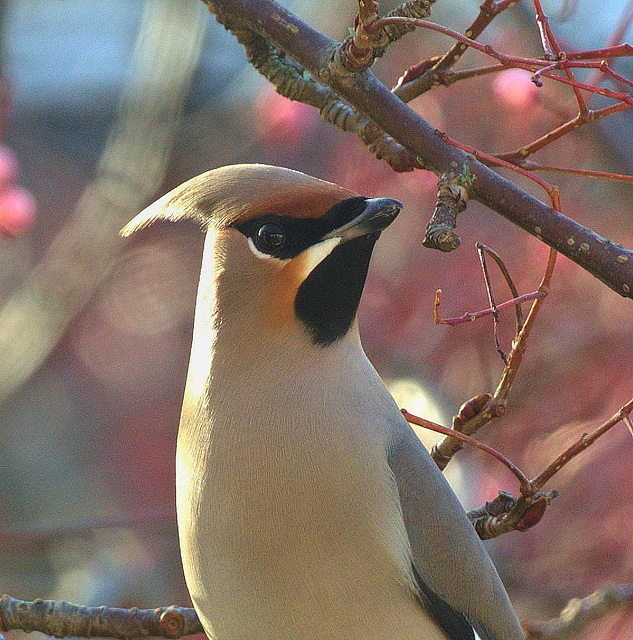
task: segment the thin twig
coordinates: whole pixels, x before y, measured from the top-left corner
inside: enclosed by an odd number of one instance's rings
[[[351,77],[331,75],[328,66],[336,43],[301,20],[278,3],[267,0],[204,0],[211,7],[219,22],[228,26],[235,21],[256,31],[284,51],[311,74],[332,88],[351,105],[362,112],[384,131],[405,147],[429,169],[440,175],[454,167],[467,166],[475,178],[473,197],[520,227],[570,258],[624,297],[633,297],[633,251],[614,244],[591,230],[563,216],[463,152],[449,147],[435,136],[433,127],[389,91],[369,70]],[[631,258],[625,264],[615,260],[620,256]],[[570,246],[567,241],[573,235],[576,245]],[[403,28],[407,21],[399,23]]]
[[[549,255],[544,274],[537,290],[544,295],[537,297],[533,302],[524,324],[513,344],[512,350],[508,359],[508,366],[505,368],[498,386],[493,395],[493,402],[504,404],[506,402],[521,363],[527,345],[527,341],[550,286],[557,255],[557,253],[554,249],[550,249]]]
[[[629,53],[623,55],[633,55],[633,47],[629,44],[620,44],[626,32],[633,21],[633,0],[629,0],[628,5],[626,6],[618,23],[607,43],[606,50],[611,51],[616,50],[620,48],[624,50],[628,49]],[[588,84],[597,85],[601,80],[601,74],[600,70],[595,70],[588,80]],[[589,53],[591,58],[606,59],[607,55],[600,55],[600,51],[591,51],[589,52],[581,52],[583,55]],[[569,59],[574,54],[568,54]]]
[[[522,166],[525,159],[529,156],[558,140],[569,133],[578,129],[582,126],[594,122],[599,119],[631,108],[631,105],[623,103],[619,103],[595,110],[590,110],[584,120],[577,115],[572,119],[549,132],[532,142],[514,151],[499,154],[495,154],[495,157]]]
[[[509,289],[515,299],[519,298],[518,290],[512,279],[508,269],[499,254],[491,248],[479,242],[475,245],[478,251],[485,251],[494,261],[502,274]],[[520,303],[515,304],[516,316],[516,333],[518,334],[523,325],[523,315]],[[526,294],[530,296],[534,294]],[[531,297],[527,299],[533,299]]]
[[[499,326],[500,318],[498,309],[496,305],[492,288],[486,262],[485,257],[485,252],[481,247],[484,245],[479,245],[477,249],[483,274],[485,286],[490,307],[493,312],[493,322],[495,347],[506,367],[508,364],[508,357],[501,346],[499,338]]]
[[[408,422],[424,428],[458,440],[469,445],[477,448],[486,453],[508,468],[513,475],[518,479],[521,493],[530,493],[530,483],[526,475],[513,463],[506,457],[494,448],[455,430],[448,428],[412,414],[405,409],[401,409],[402,414]]]
[[[633,20],[633,0],[630,0],[629,9],[631,13],[623,16],[625,20],[616,31],[615,39],[612,37],[609,42],[614,42],[603,49],[593,49],[576,52],[567,52],[565,57],[569,60],[598,59],[608,59],[620,57],[633,56],[633,45],[628,43],[616,44],[620,41],[629,25],[630,21]]]
[[[399,80],[393,90],[403,101],[407,102],[427,91],[439,83],[444,83],[443,79],[466,51],[468,47],[461,41],[453,45],[450,50],[430,65],[428,59],[409,68]],[[477,39],[492,21],[507,8],[514,4],[514,0],[485,0],[480,7],[479,13],[472,24],[466,29],[465,34],[470,39]]]
[[[551,63],[542,59],[508,55],[498,51],[490,45],[484,45],[449,28],[425,20],[394,17],[386,17],[376,20],[376,26],[385,26],[389,24],[407,23],[417,27],[430,29],[451,37],[468,46],[496,59],[507,67],[520,68],[535,72],[540,69],[542,76],[571,86],[575,91],[581,89],[620,101],[633,106],[633,97],[624,92],[616,92],[596,86],[592,86],[567,77],[563,77],[554,73],[554,71],[543,71],[544,68],[549,67]],[[556,65],[556,69],[568,70],[581,63],[571,60],[565,60]]]
[[[610,430],[614,426],[623,421],[628,425],[630,414],[633,410],[633,398],[632,398],[605,422],[589,434],[583,434],[580,439],[575,442],[559,455],[536,477],[531,482],[532,486],[537,490],[543,487],[551,478],[574,458],[592,444],[600,437]]]
[[[481,539],[488,539],[515,530],[524,531],[532,527],[542,518],[551,499],[557,495],[555,491],[542,494],[541,488],[549,481],[569,462],[617,424],[624,421],[628,429],[631,421],[630,414],[633,409],[633,398],[615,414],[590,434],[585,434],[577,441],[556,457],[540,474],[530,481],[530,491],[521,490],[521,494],[516,500],[508,494],[500,495],[498,499],[473,512],[470,516]]]
[[[464,433],[472,434],[496,417],[504,414],[508,396],[521,363],[529,335],[537,317],[543,302],[548,292],[557,254],[555,250],[551,249],[542,280],[537,290],[540,295],[534,298],[531,308],[526,320],[518,331],[498,385],[490,400],[481,412],[463,425]],[[443,469],[459,449],[454,440],[446,438],[435,446],[432,454],[437,464]],[[500,164],[525,175],[541,186],[549,194],[554,209],[560,212],[560,203],[558,189],[526,171],[503,161],[499,161]],[[477,153],[474,149],[453,141],[444,134],[438,133],[451,144],[455,144],[464,149]],[[437,293],[434,308],[435,317],[439,318],[439,297]],[[481,154],[494,163],[497,159]]]
[[[494,311],[490,308],[474,312],[468,312],[456,317],[442,318],[439,312],[442,289],[436,291],[434,306],[434,318],[435,324],[443,324],[451,326],[474,321],[481,318],[493,315]],[[546,295],[543,292],[535,291],[511,299],[497,305],[496,307],[497,311],[502,311],[508,308],[513,307]]]
[[[521,167],[531,172],[536,171],[549,171],[563,174],[579,176],[580,177],[633,184],[633,175],[623,174],[618,174],[609,172],[554,166],[541,164],[530,160],[520,163]]]
[[[562,69],[571,85],[578,108],[580,120],[584,120],[588,114],[588,108],[585,100],[577,84],[572,71],[567,65],[561,65],[566,55],[558,43],[550,26],[549,21],[542,8],[540,0],[533,0],[537,20],[547,60],[554,60],[559,61],[557,67]],[[544,69],[537,73],[545,74]]]

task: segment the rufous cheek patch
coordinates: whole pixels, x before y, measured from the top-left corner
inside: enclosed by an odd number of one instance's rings
[[[294,305],[298,289],[310,272],[308,259],[304,252],[295,258],[290,260],[281,266],[274,274],[272,285],[267,292],[268,296],[264,306],[264,318],[273,329],[287,331],[298,322],[294,309]]]
[[[326,258],[341,241],[341,238],[332,238],[322,241],[310,247],[294,258],[282,264],[275,273],[273,278],[274,282],[266,307],[266,316],[274,325],[287,330],[291,324],[297,322],[297,318],[295,314],[295,302],[298,290],[301,285],[322,260]]]

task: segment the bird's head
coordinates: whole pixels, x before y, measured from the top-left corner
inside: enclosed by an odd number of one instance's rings
[[[386,198],[368,199],[338,186],[289,169],[264,165],[246,164],[222,167],[197,176],[168,193],[135,217],[120,233],[128,235],[160,219],[197,221],[208,234],[196,315],[201,312],[201,305],[213,307],[214,324],[236,323],[240,317],[248,323],[235,328],[241,331],[300,332],[316,345],[327,346],[345,335],[354,322],[373,247],[382,230],[394,220],[402,207],[398,201]]]

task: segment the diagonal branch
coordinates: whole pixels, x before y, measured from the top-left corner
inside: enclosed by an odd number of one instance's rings
[[[273,84],[279,94],[291,100],[296,100],[316,108],[325,121],[358,136],[376,158],[385,160],[393,170],[400,172],[407,171],[422,167],[421,163],[401,145],[385,133],[366,116],[341,101],[336,93],[325,85],[311,78],[299,64],[290,59],[259,34],[236,23],[231,23],[230,29],[244,48],[247,59],[253,67]]]
[[[625,584],[623,585],[608,585],[581,599],[575,598],[569,601],[558,617],[541,623],[523,623],[529,640],[569,640],[579,635],[593,622],[603,617],[617,607],[630,606],[633,601],[633,585]]]
[[[427,59],[408,69],[399,80],[397,85],[394,89],[394,93],[406,103],[429,90],[437,83],[441,83],[443,78],[464,54],[467,49],[463,42],[456,42],[447,53],[437,59],[430,66]],[[465,31],[466,37],[475,40],[500,13],[514,4],[514,0],[485,0],[480,7],[480,12],[474,21]]]
[[[568,257],[623,296],[633,298],[633,251],[613,243],[554,210],[459,149],[450,147],[436,135],[433,127],[394,95],[368,70],[358,74],[339,75],[331,71],[331,56],[338,46],[333,40],[312,28],[286,9],[271,0],[205,0],[222,24],[236,20],[261,34],[289,55],[323,83],[328,85],[351,105],[370,118],[382,129],[438,175],[465,166],[475,177],[471,196]]]

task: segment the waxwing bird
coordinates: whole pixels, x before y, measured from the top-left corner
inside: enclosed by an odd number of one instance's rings
[[[262,165],[235,165],[206,172],[173,190],[137,216],[121,231],[126,235],[159,219],[196,219],[206,233],[191,354],[177,445],[177,504],[179,532],[185,575],[192,599],[208,637],[216,640],[472,640],[475,630],[483,640],[524,640],[524,635],[498,575],[454,493],[406,421],[362,350],[356,317],[374,243],[403,207],[396,199],[368,199],[343,188],[288,169]]]

